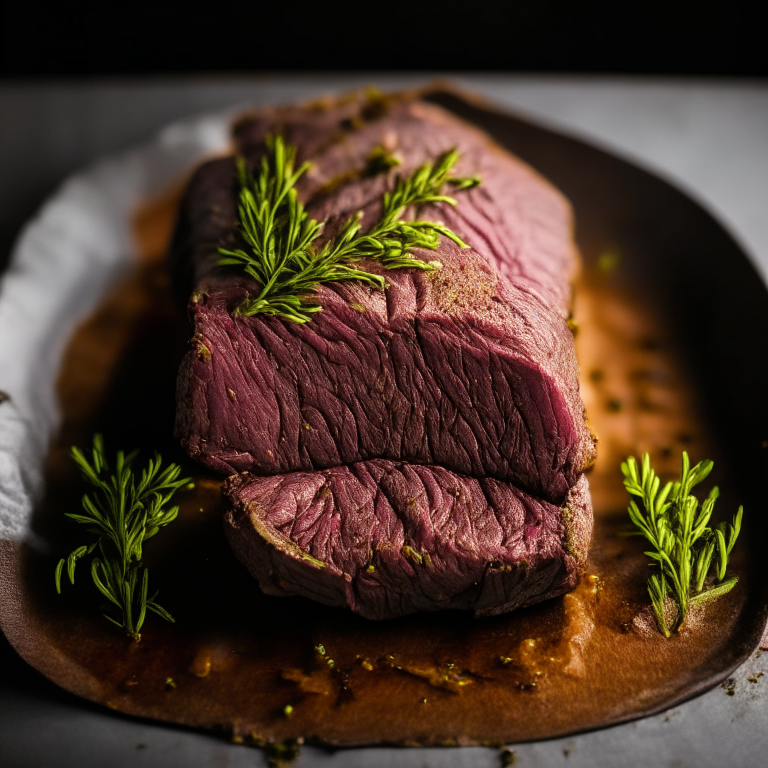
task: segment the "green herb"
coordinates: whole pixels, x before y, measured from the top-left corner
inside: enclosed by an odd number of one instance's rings
[[[273,742],[266,745],[265,749],[268,765],[272,768],[283,768],[287,766],[298,758],[300,753],[299,740],[289,740],[285,742]]]
[[[295,185],[311,165],[306,162],[294,170],[296,147],[285,145],[281,136],[267,138],[267,154],[262,160],[258,175],[254,178],[241,157],[237,161],[240,190],[239,212],[240,234],[247,248],[231,251],[220,247],[221,265],[239,265],[262,286],[257,297],[245,301],[237,310],[242,315],[269,314],[303,324],[323,308],[310,302],[315,289],[321,284],[344,281],[359,281],[383,290],[386,286],[384,277],[350,266],[363,258],[374,259],[387,269],[412,268],[430,271],[440,267],[439,262],[422,262],[409,253],[414,248],[437,250],[441,234],[463,247],[468,247],[451,230],[437,222],[401,220],[406,207],[440,202],[455,205],[455,199],[440,193],[447,182],[457,191],[477,186],[479,178],[457,178],[449,175],[459,156],[455,148],[440,155],[434,163],[424,165],[407,178],[398,178],[393,191],[384,194],[379,219],[367,233],[362,234],[362,211],[349,218],[341,227],[337,235],[318,250],[313,246],[323,231],[323,224],[308,218],[303,205],[299,202]]]
[[[392,169],[400,164],[400,158],[394,154],[388,151],[381,145],[376,145],[371,151],[368,156],[364,174],[368,176],[373,176],[389,172]]]
[[[72,457],[78,465],[84,478],[96,490],[82,497],[83,513],[67,513],[68,517],[87,526],[87,531],[97,537],[95,541],[74,550],[67,559],[60,560],[55,572],[56,590],[61,593],[61,577],[64,566],[73,585],[77,560],[96,552],[91,562],[91,576],[96,587],[109,602],[106,608],[112,615],[102,614],[111,622],[124,629],[129,636],[137,640],[148,609],[169,621],[174,621],[168,612],[155,602],[157,592],[148,597],[148,571],[141,560],[143,543],[176,518],[179,508],[167,506],[176,490],[189,482],[189,478],[179,479],[180,467],[173,463],[161,471],[161,458],[157,453],[137,482],[131,466],[137,455],[136,450],[126,456],[122,451],[117,453],[114,472],[110,473],[101,435],[95,435],[90,459],[75,446],[71,450]]]
[[[708,459],[691,467],[688,454],[683,451],[681,480],[667,483],[662,489],[659,478],[651,467],[649,455],[645,453],[640,469],[633,456],[621,465],[626,491],[642,500],[643,512],[634,500],[630,499],[629,512],[631,520],[655,550],[644,553],[654,560],[660,571],[649,578],[648,589],[660,630],[667,638],[683,624],[691,605],[729,592],[738,581],[738,577],[726,578],[728,560],[741,528],[743,508],[739,507],[732,524],[721,523],[714,529],[707,527],[720,491],[715,486],[702,503],[692,493],[692,489],[709,475],[714,463]],[[713,586],[704,590],[710,570],[714,571]],[[674,606],[674,615],[670,621],[670,606]]]

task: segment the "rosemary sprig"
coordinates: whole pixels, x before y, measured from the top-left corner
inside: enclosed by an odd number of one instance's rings
[[[240,233],[247,249],[227,250],[220,247],[220,265],[239,265],[262,286],[258,296],[244,302],[237,310],[242,315],[271,314],[296,323],[304,323],[323,308],[308,302],[319,284],[356,280],[381,289],[387,287],[384,277],[350,266],[363,258],[375,259],[387,269],[412,268],[430,271],[440,267],[439,262],[424,262],[411,255],[413,247],[436,251],[441,234],[463,247],[467,247],[456,234],[440,223],[423,221],[405,221],[401,219],[406,207],[440,202],[455,205],[456,199],[441,193],[446,183],[458,191],[480,184],[480,179],[451,177],[450,172],[460,156],[455,148],[440,155],[434,163],[423,165],[407,178],[397,178],[394,190],[384,194],[380,218],[367,233],[362,234],[362,210],[343,223],[338,233],[318,251],[313,245],[323,231],[324,224],[308,217],[295,189],[296,183],[311,166],[307,161],[294,170],[296,148],[285,144],[281,136],[267,138],[267,151],[256,178],[250,173],[243,158],[236,160],[240,188],[239,213]]]
[[[707,527],[720,491],[715,486],[701,503],[690,491],[712,472],[713,462],[707,459],[691,467],[687,452],[683,452],[681,480],[667,483],[662,489],[659,478],[651,467],[649,455],[644,454],[641,469],[633,456],[621,464],[625,486],[630,495],[642,500],[643,512],[632,498],[629,503],[629,516],[639,531],[655,548],[645,553],[658,565],[659,571],[648,579],[648,590],[659,627],[666,638],[683,625],[691,605],[728,593],[739,580],[736,576],[726,580],[728,560],[741,528],[743,508],[739,507],[732,524],[721,523],[714,529]],[[714,569],[714,586],[704,590],[709,571]],[[668,622],[670,603],[674,604],[674,618]]]
[[[114,615],[102,614],[111,622],[124,629],[129,636],[138,641],[147,608],[168,621],[175,621],[156,601],[157,592],[148,597],[148,571],[142,560],[143,543],[176,518],[179,508],[167,506],[176,490],[189,482],[189,478],[179,479],[180,467],[174,463],[161,470],[161,459],[157,452],[137,481],[131,466],[137,455],[136,450],[126,456],[122,451],[117,453],[114,472],[111,473],[105,456],[102,436],[97,434],[94,438],[90,459],[76,447],[71,448],[71,455],[80,468],[83,478],[96,490],[82,497],[83,513],[66,513],[68,517],[87,526],[87,530],[96,537],[95,541],[77,548],[57,565],[55,579],[57,592],[61,594],[61,577],[65,564],[70,582],[74,584],[75,567],[79,559],[93,554],[90,571],[95,586],[109,602],[106,609]]]

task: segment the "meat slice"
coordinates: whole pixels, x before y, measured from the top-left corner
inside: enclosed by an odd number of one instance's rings
[[[382,193],[393,184],[392,175],[369,177],[363,171],[372,148],[379,143],[398,152],[403,162],[396,172],[406,174],[455,145],[463,155],[457,173],[481,175],[481,186],[461,193],[456,210],[444,205],[420,210],[419,218],[443,221],[472,247],[464,251],[444,237],[437,252],[415,252],[417,258],[441,261],[442,269],[431,274],[409,269],[385,272],[390,286],[385,293],[352,283],[321,286],[316,297],[324,310],[303,327],[268,316],[242,317],[232,311],[259,287],[235,272],[215,268],[217,246],[236,244],[236,185],[232,159],[219,160],[200,169],[185,198],[172,253],[181,282],[195,285],[189,307],[195,335],[178,377],[176,433],[189,455],[217,471],[268,475],[322,469],[377,459],[434,465],[468,476],[505,480],[559,507],[594,458],[594,440],[585,422],[572,336],[567,323],[571,279],[576,263],[568,204],[560,194],[525,165],[498,149],[481,133],[436,108],[417,102],[392,103],[385,114],[365,115],[366,105],[352,103],[323,110],[293,109],[264,113],[242,122],[236,132],[240,150],[254,162],[261,154],[265,133],[278,130],[314,165],[298,189],[311,217],[328,221],[327,236],[354,211],[364,210],[364,226],[377,217]],[[376,263],[363,262],[365,270],[383,273]]]
[[[346,606],[368,619],[387,619],[419,611],[432,611],[446,608],[472,610],[478,616],[498,614],[564,593],[574,587],[585,560],[592,529],[592,508],[584,475],[570,490],[562,508],[540,500],[495,479],[472,479],[438,467],[375,460],[313,472],[298,472],[263,479],[247,473],[229,477],[224,489],[232,505],[224,526],[234,552],[269,595],[302,595],[331,606]]]
[[[577,265],[569,204],[553,187],[478,131],[435,107],[408,99],[385,102],[352,100],[316,108],[268,110],[241,120],[234,133],[238,150],[253,165],[264,155],[266,134],[277,131],[313,166],[296,189],[310,216],[327,223],[323,237],[331,237],[348,217],[362,210],[364,231],[378,218],[383,193],[394,186],[394,173],[375,175],[368,166],[372,148],[380,145],[402,159],[395,173],[406,175],[455,145],[462,156],[456,174],[481,176],[481,186],[460,192],[456,209],[440,203],[407,214],[443,222],[471,246],[465,250],[443,237],[437,251],[415,251],[414,257],[442,264],[438,271],[382,270],[376,262],[361,261],[362,269],[384,275],[389,286],[382,292],[354,282],[320,286],[315,298],[324,310],[303,326],[265,315],[242,317],[235,309],[260,287],[236,269],[218,267],[217,247],[237,248],[237,181],[232,157],[205,164],[193,178],[183,202],[171,255],[180,292],[187,294],[193,337],[178,377],[176,433],[189,455],[216,471],[231,474],[224,487],[231,506],[224,526],[235,553],[270,595],[300,594],[377,620],[450,607],[492,616],[572,589],[585,563],[593,521],[585,471],[595,459],[595,440],[585,421],[573,339],[568,323],[572,279]]]

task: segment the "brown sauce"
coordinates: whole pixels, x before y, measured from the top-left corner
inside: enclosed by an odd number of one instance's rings
[[[656,469],[671,475],[678,471],[681,450],[715,459],[717,480],[725,492],[719,507],[730,517],[736,505],[727,490],[727,469],[697,404],[696,384],[678,361],[673,342],[642,298],[597,269],[581,276],[575,310],[584,402],[600,440],[597,464],[589,475],[597,521],[587,574],[572,594],[503,616],[478,620],[462,613],[445,612],[376,623],[299,598],[266,597],[230,553],[222,535],[220,480],[186,461],[172,441],[174,377],[183,345],[162,262],[176,204],[176,195],[144,207],[136,215],[136,233],[144,254],[130,276],[106,297],[95,314],[75,331],[57,385],[65,422],[47,463],[47,495],[36,516],[35,529],[55,543],[49,557],[25,552],[20,579],[26,588],[26,658],[63,687],[124,713],[225,732],[233,738],[257,744],[301,738],[333,745],[390,744],[418,745],[495,744],[548,737],[617,722],[657,710],[697,692],[738,653],[730,641],[744,610],[747,586],[743,578],[729,597],[704,605],[679,634],[666,641],[654,628],[645,585],[648,569],[641,539],[620,535],[629,529],[619,463],[628,455],[650,451]],[[96,430],[104,432],[110,453],[118,448],[160,449],[166,458],[180,461],[195,479],[196,489],[179,493],[180,517],[146,546],[152,590],[159,586],[158,601],[177,619],[172,625],[150,614],[138,643],[128,640],[98,615],[98,596],[81,564],[75,588],[65,585],[62,597],[53,588],[54,563],[81,542],[81,532],[63,513],[78,509],[83,488],[68,452],[71,445],[87,446]]]

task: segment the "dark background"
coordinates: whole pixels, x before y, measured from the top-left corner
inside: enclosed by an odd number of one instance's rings
[[[4,3],[2,13],[3,41],[1,77],[10,79],[284,71],[486,71],[593,74],[673,75],[719,77],[768,77],[765,25],[758,15],[759,3],[719,2],[677,4],[651,2],[602,4],[537,0],[530,2],[401,3],[381,1],[351,5],[328,2],[209,3],[196,10],[193,4],[62,3],[54,7],[28,2]]]

